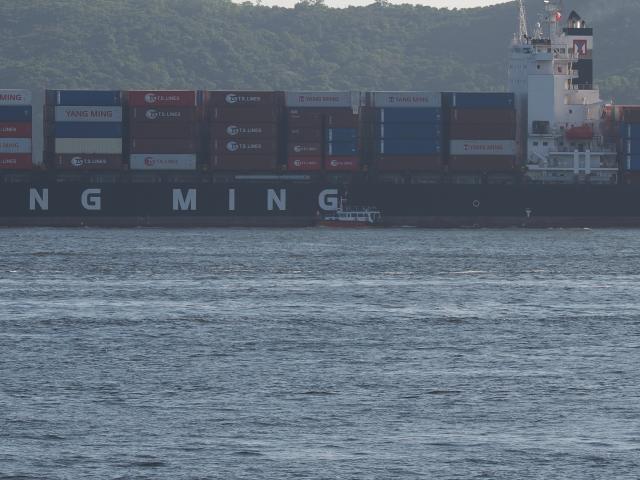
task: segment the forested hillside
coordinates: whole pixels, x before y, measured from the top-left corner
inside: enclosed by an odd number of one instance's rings
[[[517,22],[516,3],[466,10],[448,10],[406,5],[386,6],[382,3],[359,8],[333,9],[311,2],[301,3],[292,9],[263,7],[249,3],[235,4],[225,0],[24,0],[0,2],[0,29],[3,39],[0,45],[0,83],[2,87],[51,88],[169,88],[344,89],[505,90],[508,47]],[[615,0],[614,6],[591,0],[568,1],[596,28],[596,75],[606,97],[622,102],[640,102],[640,29],[635,27],[635,19],[640,18],[640,3],[636,0]],[[534,22],[542,0],[528,1],[530,21]]]

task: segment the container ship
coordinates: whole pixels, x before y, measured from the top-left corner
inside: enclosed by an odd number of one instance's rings
[[[43,108],[43,162],[33,162],[32,94],[24,90],[0,90],[0,225],[71,226],[308,226],[318,224],[342,205],[369,205],[381,213],[383,224],[443,227],[486,226],[580,227],[601,226],[640,226],[640,106],[605,105],[593,80],[593,29],[574,11],[566,13],[559,0],[544,0],[541,20],[530,34],[523,3],[519,2],[519,27],[510,48],[509,93],[433,92],[150,91],[47,90]]]

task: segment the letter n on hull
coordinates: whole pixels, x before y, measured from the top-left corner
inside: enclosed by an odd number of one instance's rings
[[[29,211],[35,211],[38,209],[44,211],[49,211],[49,188],[38,189],[34,188],[30,188],[29,193]]]

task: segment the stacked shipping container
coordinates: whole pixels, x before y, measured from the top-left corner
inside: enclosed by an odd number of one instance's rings
[[[450,172],[483,172],[512,171],[516,166],[517,149],[516,144],[516,124],[515,99],[513,93],[445,93],[444,97],[447,110],[447,126],[449,141],[449,152],[448,163]]]
[[[294,171],[359,171],[361,163],[360,114],[360,94],[353,92],[286,92],[286,144],[288,169]]]
[[[45,98],[44,116],[45,122],[45,163],[52,168],[67,170],[71,169],[88,170],[116,170],[122,168],[123,140],[123,119],[121,101],[121,92],[115,91],[47,90]]]
[[[129,166],[131,170],[195,170],[197,165],[197,156],[201,149],[199,127],[200,115],[198,107],[201,96],[195,91],[130,91],[125,94],[129,112]]]
[[[623,167],[632,172],[640,172],[640,107],[630,107],[622,107],[622,121],[620,129],[620,136],[622,143],[623,160],[622,163]]]
[[[368,95],[367,126],[373,142],[372,161],[379,171],[386,172],[419,171],[439,171],[442,167],[442,106],[440,93],[420,92],[373,92]]]
[[[278,166],[278,160],[281,155],[281,131],[284,94],[280,92],[243,91],[239,92],[217,91],[208,93],[208,136],[211,140],[209,146],[210,155],[209,162],[212,169],[219,170],[252,171],[262,172],[275,170]]]
[[[31,94],[28,90],[0,90],[0,169],[22,170],[32,168],[32,117]]]

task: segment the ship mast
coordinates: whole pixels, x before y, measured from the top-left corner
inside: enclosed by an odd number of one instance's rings
[[[518,41],[521,42],[528,38],[528,33],[527,22],[526,9],[524,4],[524,0],[518,0],[519,6],[519,22],[518,37]]]

